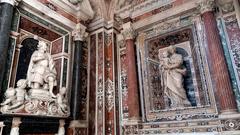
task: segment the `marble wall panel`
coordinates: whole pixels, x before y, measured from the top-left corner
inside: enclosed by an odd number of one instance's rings
[[[21,17],[20,20],[20,28],[25,30],[29,32],[35,34],[33,35],[38,35],[38,36],[48,40],[51,41],[52,41],[61,37],[62,36],[54,32],[49,29],[47,29],[28,19],[24,17]]]
[[[62,53],[63,47],[63,37],[60,38],[52,42],[51,49],[51,53],[52,55],[60,53]]]
[[[95,125],[95,121],[96,115],[95,117],[96,107],[95,109],[96,105],[96,36],[95,34],[90,36],[90,75],[89,96],[89,118],[88,133],[91,135],[95,134],[95,129],[96,129]]]

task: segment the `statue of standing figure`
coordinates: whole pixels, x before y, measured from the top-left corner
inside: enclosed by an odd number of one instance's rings
[[[43,41],[39,41],[38,48],[32,55],[30,61],[27,74],[28,85],[30,88],[37,89],[42,89],[49,90],[50,95],[54,98],[56,98],[56,95],[54,95],[53,90],[54,86],[58,85],[57,84],[56,79],[57,72],[56,71],[54,62],[52,57],[47,51],[48,47],[46,43]]]
[[[186,73],[186,69],[183,65],[183,58],[181,54],[177,54],[176,51],[176,47],[172,46],[169,46],[166,50],[161,53],[161,50],[159,50],[159,56],[161,71],[161,76],[162,84],[161,82],[162,87],[164,90],[164,92],[171,102],[170,107],[173,108],[181,108],[187,106],[191,106],[191,104],[188,99],[186,93],[186,91],[183,86],[184,77],[183,77]]]
[[[59,93],[55,94],[53,93],[53,89],[57,84],[56,78],[57,74],[55,67],[54,61],[52,57],[48,52],[48,47],[46,43],[42,41],[39,41],[38,48],[32,55],[30,60],[26,79],[20,79],[17,83],[17,88],[8,88],[5,93],[5,98],[4,102],[0,104],[0,111],[3,113],[16,113],[36,115],[64,116],[69,116],[69,108],[67,105],[67,95],[66,97],[67,88],[63,87],[59,89]],[[64,132],[59,132],[62,133]]]

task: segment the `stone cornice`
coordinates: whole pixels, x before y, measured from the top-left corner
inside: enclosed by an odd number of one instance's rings
[[[200,0],[197,4],[199,9],[201,13],[206,13],[204,12],[212,11],[213,10],[215,5],[215,1],[213,0]]]
[[[0,0],[0,3],[6,3],[10,4],[14,6],[17,6],[19,3],[20,2],[23,0]]]
[[[80,1],[75,5],[74,6],[71,2],[64,0],[49,0],[49,1],[62,8],[67,12],[75,16],[81,20],[86,21],[93,18],[94,14],[94,12],[91,5],[90,4],[89,0],[81,0],[81,3]]]
[[[136,37],[136,33],[133,28],[132,25],[132,24],[133,23],[129,22],[127,23],[126,23],[122,25],[123,29],[121,32],[121,34],[122,34],[124,39],[126,40],[127,39],[134,39]]]
[[[148,12],[158,8],[162,6],[166,5],[175,1],[176,0],[148,0],[140,4],[133,6],[135,5],[130,5],[123,8],[115,12],[122,18],[126,18],[129,17],[133,18]]]
[[[88,33],[86,31],[86,27],[79,23],[75,26],[77,27],[73,30],[72,35],[74,37],[74,41],[84,41],[88,35]]]

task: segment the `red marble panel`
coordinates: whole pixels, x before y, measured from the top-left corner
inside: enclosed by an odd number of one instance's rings
[[[91,135],[95,134],[95,128],[96,130],[95,124],[96,104],[96,35],[92,35],[90,38],[90,79],[89,98],[89,123],[88,127],[89,131],[89,135]]]
[[[50,41],[53,41],[61,37],[62,36],[46,28],[41,26],[36,23],[29,20],[23,17],[21,17],[20,20],[20,28],[29,32],[35,35],[39,35],[38,36]]]
[[[51,52],[52,55],[55,54],[61,53],[63,49],[63,38],[60,38],[58,39],[54,41],[53,40],[51,47],[52,45]]]
[[[57,79],[56,77],[57,81],[57,88],[56,88],[54,92],[56,93],[57,91],[56,90],[59,90],[60,83],[61,77],[61,70],[62,66],[61,68],[62,64],[62,58],[57,58],[59,59],[54,60],[55,64],[55,66],[57,73]]]

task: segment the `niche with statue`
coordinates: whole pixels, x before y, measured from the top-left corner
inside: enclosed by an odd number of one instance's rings
[[[32,53],[27,70],[26,78],[22,78],[17,80],[16,88],[11,87],[6,90],[4,96],[4,101],[0,104],[1,106],[0,111],[4,114],[12,114],[35,115],[50,116],[59,117],[65,117],[69,116],[69,110],[67,96],[66,97],[67,87],[57,87],[57,72],[55,67],[55,63],[52,56],[48,51],[48,47],[47,43],[43,41],[39,41],[36,50]],[[54,88],[59,88],[58,92],[53,92]]]

